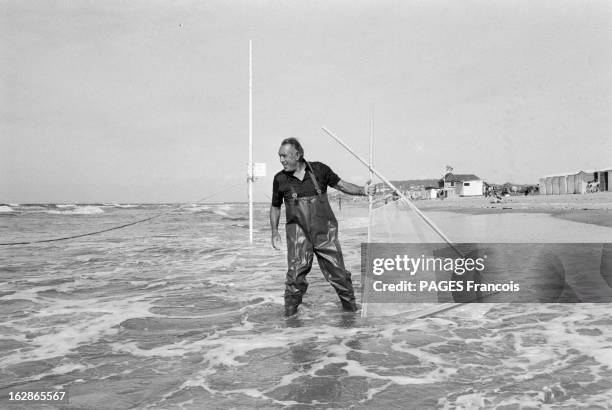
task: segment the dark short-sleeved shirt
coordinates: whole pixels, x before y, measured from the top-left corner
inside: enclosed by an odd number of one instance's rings
[[[280,171],[274,177],[272,199],[272,206],[276,207],[280,207],[285,199],[290,199],[293,192],[299,197],[312,196],[317,195],[315,187],[310,174],[310,171],[307,167],[307,171],[302,181],[293,175],[293,172]],[[340,177],[332,171],[330,167],[320,162],[310,162],[311,167],[315,175],[319,187],[324,194],[327,190],[327,186],[334,186],[340,181]]]

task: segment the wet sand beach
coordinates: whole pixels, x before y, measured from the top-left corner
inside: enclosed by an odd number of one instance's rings
[[[612,227],[612,192],[600,192],[602,193],[588,194],[545,195],[511,196],[505,197],[500,200],[489,197],[463,197],[446,199],[418,200],[413,202],[418,208],[427,211],[447,211],[459,213],[477,215],[501,213],[542,213],[549,214],[555,217],[571,221],[593,224],[601,226]]]

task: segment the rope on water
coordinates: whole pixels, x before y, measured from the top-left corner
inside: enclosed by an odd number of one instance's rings
[[[178,205],[171,209],[152,216],[125,224],[105,229],[87,233],[57,238],[30,241],[16,242],[0,243],[0,246],[25,245],[32,244],[52,242],[68,240],[87,236],[91,236],[107,232],[124,228],[148,221],[155,219],[175,211],[183,205]],[[192,203],[198,203],[211,198],[219,194],[242,184],[243,182],[232,185],[205,197],[198,200]]]

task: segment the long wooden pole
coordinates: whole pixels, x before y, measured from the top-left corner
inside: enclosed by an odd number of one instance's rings
[[[349,152],[365,165],[369,167],[371,173],[376,174],[380,179],[397,193],[418,215],[422,217],[425,221],[460,257],[464,257],[463,253],[455,247],[436,225],[427,217],[399,190],[373,167],[371,163],[369,164],[327,128],[322,127],[323,131],[325,132],[335,140]],[[418,312],[410,317],[412,319],[417,319],[424,318],[465,305],[465,303],[446,303],[438,306]],[[361,316],[366,318],[367,314],[364,308],[367,309],[367,303],[363,303]]]
[[[370,124],[369,147],[369,179],[370,183],[373,183],[373,174],[372,170],[373,160],[373,106],[370,112]],[[369,245],[371,241],[371,235],[373,203],[373,196],[369,196],[368,213],[367,243],[368,253],[370,249]],[[367,317],[367,308],[368,304],[364,297],[364,302],[362,303],[361,316],[363,318]],[[364,292],[366,291],[364,286]]]
[[[464,257],[463,253],[458,249],[454,245],[446,235],[426,216],[398,189],[379,172],[347,145],[338,137],[325,127],[321,129],[330,136],[356,158],[366,166],[387,185],[397,193],[399,197],[403,199],[411,208],[416,213],[457,253],[460,257]]]
[[[373,173],[372,169],[373,163],[373,134],[374,130],[373,119],[374,114],[373,111],[373,106],[370,113],[370,125],[369,148],[369,179],[371,184],[373,181]],[[373,200],[373,196],[369,196],[368,218],[368,222],[367,243],[371,242],[371,234],[372,216]]]

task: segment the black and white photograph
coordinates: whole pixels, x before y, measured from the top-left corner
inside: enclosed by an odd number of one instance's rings
[[[359,409],[454,410],[611,409],[612,402],[612,2],[605,0],[0,0],[0,409]]]

